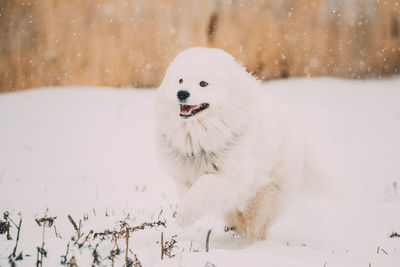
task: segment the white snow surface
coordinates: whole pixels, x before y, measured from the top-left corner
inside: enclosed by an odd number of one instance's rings
[[[12,220],[16,223],[23,218],[17,252],[22,252],[23,259],[17,262],[18,266],[33,266],[36,262],[37,247],[42,245],[42,228],[34,220],[44,216],[57,218],[52,226],[45,229],[45,246],[48,255],[43,260],[43,266],[58,266],[70,242],[67,260],[74,256],[79,266],[90,266],[93,261],[92,253],[97,244],[101,266],[112,266],[112,261],[107,257],[114,245],[111,239],[103,240],[90,238],[78,249],[88,231],[102,232],[106,229],[119,229],[119,221],[124,220],[132,226],[164,219],[167,226],[133,232],[129,240],[129,258],[135,253],[144,266],[304,266],[333,267],[400,266],[400,237],[388,237],[394,232],[400,233],[400,79],[352,81],[329,78],[293,79],[263,83],[266,92],[275,96],[290,107],[303,129],[304,135],[313,148],[326,175],[324,181],[326,191],[299,194],[284,209],[271,229],[268,240],[249,245],[232,233],[224,233],[222,221],[217,218],[206,218],[189,228],[181,229],[175,225],[173,215],[178,202],[174,186],[157,160],[154,132],[154,106],[156,90],[79,87],[44,88],[0,95],[0,220],[4,221],[3,212],[8,211]],[[17,229],[12,223],[10,234],[13,240],[6,240],[6,234],[0,235],[0,266],[6,266],[15,244]],[[172,250],[173,257],[160,260],[160,235],[162,231],[167,242],[176,234],[177,247]],[[67,217],[69,213],[77,223],[82,219],[82,238],[75,244],[70,238],[77,235]],[[122,252],[115,257],[115,267],[124,264],[126,243],[123,237],[117,243]],[[205,253],[205,237],[211,227],[210,252]]]

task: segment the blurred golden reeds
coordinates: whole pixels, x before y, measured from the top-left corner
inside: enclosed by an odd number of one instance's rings
[[[35,87],[59,85],[87,85],[153,87],[158,86],[169,63],[178,52],[188,47],[197,46],[219,47],[231,53],[251,71],[264,80],[284,77],[305,76],[334,76],[352,78],[380,77],[400,73],[400,8],[398,0],[217,0],[195,1],[159,0],[0,0],[0,92],[11,91]]]

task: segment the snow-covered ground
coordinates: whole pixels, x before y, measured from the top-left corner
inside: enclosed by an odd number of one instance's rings
[[[222,221],[205,220],[188,229],[181,230],[174,224],[173,214],[178,203],[175,188],[157,161],[154,138],[154,104],[155,90],[95,88],[45,88],[0,95],[0,221],[5,222],[2,214],[8,210],[11,219],[17,224],[22,217],[22,223],[16,256],[21,252],[24,259],[17,261],[18,266],[33,266],[37,260],[37,247],[42,247],[43,229],[34,220],[45,217],[57,217],[51,227],[45,226],[43,249],[48,253],[43,259],[43,266],[59,266],[69,244],[67,263],[73,255],[79,266],[89,266],[94,260],[97,250],[99,266],[112,266],[110,251],[118,246],[121,250],[119,255],[114,256],[115,266],[121,266],[125,261],[126,238],[122,235],[115,243],[109,234],[102,240],[92,234],[84,241],[92,229],[96,233],[121,229],[119,221],[123,220],[132,227],[147,222],[165,221],[167,226],[151,227],[130,233],[128,257],[133,259],[135,253],[143,266],[314,266],[322,267],[342,266],[400,266],[400,237],[388,237],[393,233],[400,233],[400,79],[356,81],[321,78],[317,79],[294,79],[264,83],[265,90],[289,105],[298,119],[309,142],[313,146],[326,174],[327,190],[314,195],[300,195],[287,206],[271,229],[269,239],[249,246],[231,232],[224,233]],[[0,235],[0,266],[6,266],[15,245],[17,230],[11,221],[10,235],[14,240],[7,240],[6,233]],[[176,240],[176,246],[171,252],[176,257],[160,259],[160,236],[162,231],[165,241]],[[205,253],[205,240],[207,232],[212,227],[210,251]],[[68,217],[70,214],[78,226],[81,219],[80,240]]]

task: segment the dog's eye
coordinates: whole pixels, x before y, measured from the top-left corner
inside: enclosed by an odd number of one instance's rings
[[[207,82],[203,81],[202,81],[198,84],[202,87],[205,87],[209,84]]]
[[[183,79],[179,79],[179,83],[182,84],[183,83]]]

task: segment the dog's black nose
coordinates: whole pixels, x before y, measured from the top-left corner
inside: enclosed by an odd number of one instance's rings
[[[184,90],[180,90],[179,92],[178,90],[177,96],[180,101],[183,101],[187,99],[188,97],[189,99],[190,93],[188,91]]]

